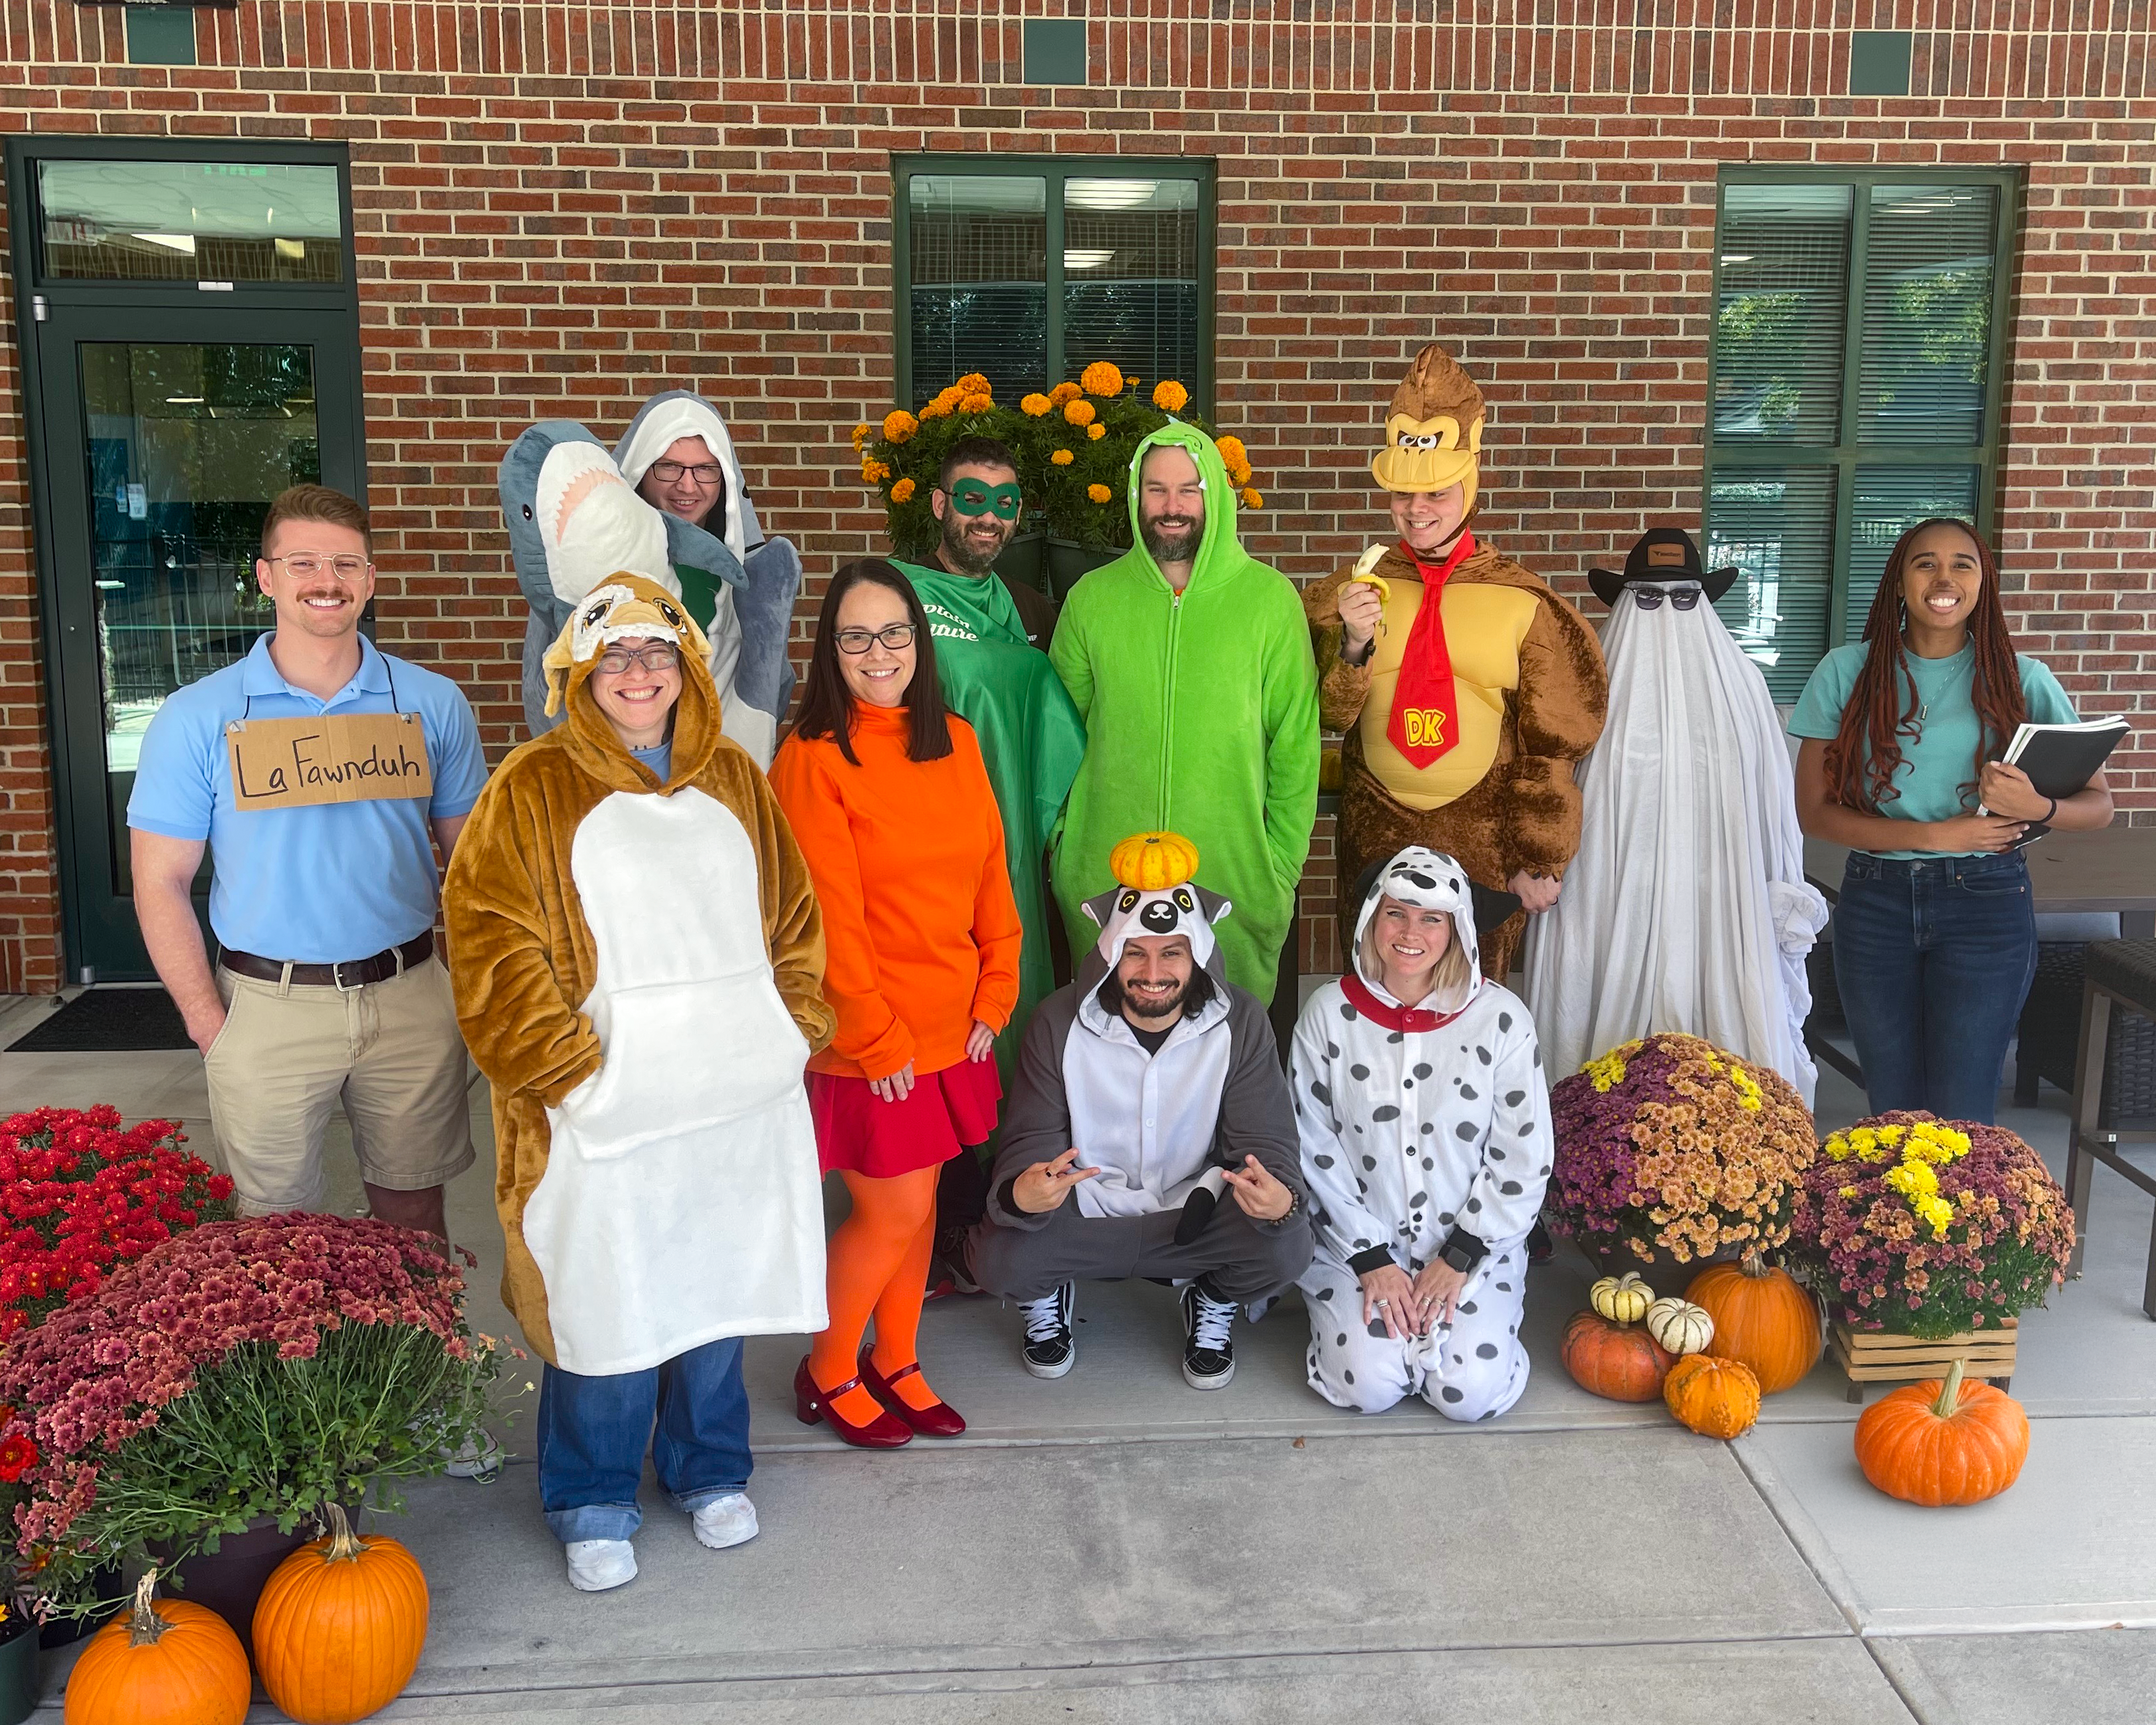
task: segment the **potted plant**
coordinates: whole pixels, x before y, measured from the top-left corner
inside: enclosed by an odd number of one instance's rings
[[[1795,1220],[1795,1250],[1828,1306],[1838,1353],[1855,1378],[1936,1378],[1950,1360],[1964,1360],[1979,1376],[2011,1375],[2016,1314],[2043,1302],[2047,1290],[2062,1278],[2073,1247],[2073,1216],[2065,1194],[2035,1151],[2011,1131],[1971,1122],[1943,1122],[1925,1112],[1894,1111],[1871,1117],[1829,1137],[1804,1179]]]
[[[1794,1090],[1774,1070],[1749,1064],[1697,1037],[1666,1033],[1620,1045],[1555,1085],[1550,1093],[1557,1150],[1544,1213],[1553,1224],[1571,1234],[1605,1270],[1756,1256],[1782,1246],[1788,1239],[1804,1172],[1818,1150],[1811,1118]]]
[[[17,1335],[67,1304],[89,1296],[116,1267],[131,1261],[177,1232],[231,1215],[232,1181],[181,1147],[186,1142],[176,1122],[152,1118],[123,1129],[117,1108],[100,1104],[86,1110],[39,1108],[0,1120],[0,1343]]]
[[[34,1711],[38,1697],[40,1626],[46,1612],[42,1562],[15,1538],[13,1511],[27,1494],[22,1481],[39,1457],[25,1422],[11,1409],[0,1408],[0,1725],[18,1725]]]
[[[162,1243],[16,1341],[0,1361],[0,1401],[22,1408],[35,1451],[15,1520],[19,1537],[49,1552],[54,1591],[113,1556],[153,1548],[164,1563],[179,1560],[182,1587],[227,1617],[244,1642],[259,1585],[332,1504],[399,1508],[398,1482],[441,1471],[449,1455],[479,1442],[499,1356],[492,1339],[472,1335],[461,1313],[462,1276],[444,1241],[377,1220],[300,1214],[210,1224]]]

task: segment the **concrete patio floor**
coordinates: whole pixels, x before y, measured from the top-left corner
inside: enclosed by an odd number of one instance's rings
[[[574,1594],[537,1512],[535,1471],[520,1455],[490,1486],[437,1480],[413,1491],[408,1516],[380,1522],[418,1553],[433,1586],[434,1621],[418,1676],[384,1720],[813,1721],[839,1710],[877,1721],[1208,1725],[1348,1717],[1624,1722],[2141,1725],[2156,1716],[2156,1328],[2138,1309],[2152,1200],[2100,1169],[2085,1275],[2025,1320],[2015,1391],[2035,1424],[2030,1462],[2011,1492],[1971,1510],[1923,1512],[1872,1491],[1851,1455],[1854,1408],[1830,1363],[1768,1404],[1752,1435],[1725,1445],[1577,1389],[1557,1361],[1558,1327],[1584,1301],[1586,1266],[1568,1250],[1532,1276],[1526,1330],[1536,1373],[1520,1406],[1489,1425],[1456,1428],[1415,1407],[1371,1420],[1331,1409],[1301,1384],[1303,1317],[1292,1296],[1261,1325],[1239,1327],[1236,1382],[1203,1397],[1181,1384],[1173,1300],[1146,1284],[1081,1288],[1079,1366],[1060,1383],[1037,1384],[1017,1367],[1014,1314],[983,1298],[939,1302],[926,1315],[922,1351],[941,1389],[970,1420],[967,1439],[867,1456],[792,1419],[789,1382],[803,1343],[774,1337],[750,1347],[762,1537],[734,1552],[707,1553],[648,1481],[638,1582],[606,1596]],[[199,1060],[183,1054],[0,1055],[0,1107],[113,1101],[129,1116],[172,1116],[212,1155]],[[452,1230],[481,1258],[470,1307],[478,1327],[515,1336],[499,1299],[484,1086],[474,1086],[480,1165],[451,1189]],[[2065,1099],[2047,1090],[2044,1106],[2000,1117],[2062,1168]],[[504,1380],[505,1440],[528,1450],[526,1373]],[[1823,1129],[1861,1115],[1862,1096],[1829,1073],[1818,1104]],[[0,1002],[0,1045],[25,1030],[43,1002]],[[49,1659],[45,1708],[57,1717],[68,1658]],[[336,1170],[340,1204],[359,1199],[348,1155]]]

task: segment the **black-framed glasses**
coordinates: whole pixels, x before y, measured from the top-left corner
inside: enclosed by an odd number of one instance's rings
[[[372,567],[368,558],[347,554],[326,557],[316,553],[302,552],[286,556],[264,557],[264,561],[275,565],[281,564],[286,574],[296,579],[309,580],[326,572],[341,583],[352,583],[364,576]]]
[[[674,669],[679,664],[680,654],[677,646],[662,643],[633,650],[618,647],[608,648],[599,655],[597,669],[608,675],[623,675],[634,666],[654,674]]]
[[[856,656],[867,653],[872,645],[879,643],[894,654],[911,644],[916,636],[915,626],[909,623],[891,624],[878,632],[857,628],[840,629],[835,633],[834,640],[839,652]]]
[[[685,475],[693,479],[700,486],[711,487],[719,485],[723,477],[724,468],[719,463],[685,464],[668,459],[657,459],[649,464],[647,472],[664,485],[675,484]]]
[[[1645,586],[1635,586],[1632,590],[1636,605],[1642,610],[1652,611],[1660,608],[1666,598],[1674,610],[1689,612],[1697,607],[1702,595],[1702,589],[1696,585],[1671,589]]]

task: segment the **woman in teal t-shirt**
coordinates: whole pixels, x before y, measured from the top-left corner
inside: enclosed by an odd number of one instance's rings
[[[1797,811],[1804,832],[1851,848],[1832,930],[1835,977],[1874,1111],[1925,1109],[1943,1118],[1992,1122],[2005,1056],[2037,959],[2034,915],[2025,858],[2012,847],[2035,821],[2067,831],[2104,827],[2112,807],[2102,776],[2056,804],[1999,757],[2021,722],[2075,722],[2075,711],[2054,676],[2037,659],[2014,652],[1990,551],[1964,522],[1932,519],[1906,531],[1891,552],[1860,644],[1830,651],[1806,684],[1789,727],[1803,742],[1796,773]]]

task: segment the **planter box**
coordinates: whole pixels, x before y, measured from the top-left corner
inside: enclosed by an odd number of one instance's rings
[[[1855,1331],[1839,1321],[1829,1327],[1831,1354],[1850,1379],[1847,1399],[1861,1403],[1866,1384],[1915,1382],[1943,1378],[1948,1366],[1957,1359],[1964,1361],[1966,1377],[1989,1379],[2003,1390],[2008,1388],[2015,1366],[2018,1323],[2010,1317],[1999,1327],[1929,1341],[1893,1332]]]

